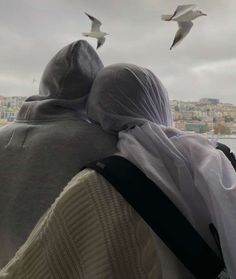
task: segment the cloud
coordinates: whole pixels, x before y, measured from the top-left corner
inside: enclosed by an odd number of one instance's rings
[[[224,60],[211,62],[204,64],[195,66],[184,72],[179,71],[176,77],[170,76],[166,76],[165,81],[168,86],[169,92],[171,92],[170,97],[173,99],[179,99],[192,100],[196,101],[200,99],[200,98],[209,97],[211,98],[216,97],[225,102],[235,103],[235,87],[229,86],[234,83],[235,75],[236,63],[236,59],[232,60]]]
[[[234,69],[236,69],[236,58],[235,58],[231,60],[224,60],[216,61],[201,65],[194,67],[192,70],[198,74],[201,74],[202,72],[209,73],[217,73],[215,72],[222,73],[226,73],[230,75],[233,74],[233,75],[235,74],[233,70]]]
[[[170,52],[169,48],[177,30],[177,24],[173,22],[164,22],[160,20],[161,14],[173,12],[178,4],[189,4],[185,1],[175,0],[122,0],[118,1],[112,0],[43,0],[39,1],[21,0],[2,0],[0,15],[0,34],[1,38],[0,57],[0,94],[6,94],[30,95],[35,94],[35,84],[33,88],[31,82],[33,78],[39,80],[43,70],[50,58],[63,46],[75,40],[83,38],[81,33],[90,29],[90,22],[84,13],[86,11],[103,21],[102,29],[112,35],[107,36],[105,45],[97,51],[106,65],[121,62],[131,62],[149,68],[158,75],[168,89],[171,98],[189,100],[194,100],[204,97],[219,97],[222,101],[236,103],[235,93],[236,89],[234,74],[236,70],[236,33],[235,16],[236,2],[232,0],[197,0],[196,5],[209,16],[196,19],[192,30],[182,43]],[[88,39],[92,46],[96,47],[96,40]]]

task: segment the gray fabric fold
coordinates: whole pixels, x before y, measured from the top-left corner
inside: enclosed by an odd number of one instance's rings
[[[116,152],[116,137],[107,134],[97,125],[83,121],[85,109],[85,103],[94,79],[103,66],[95,50],[85,41],[77,41],[67,46],[57,53],[48,64],[43,74],[39,91],[40,95],[35,95],[28,98],[22,106],[14,123],[0,129],[0,212],[0,268],[7,263],[17,250],[24,242],[39,219],[50,206],[66,184],[81,168],[89,162]]]
[[[35,95],[28,97],[17,115],[17,121],[24,121],[50,119],[69,117],[69,113],[73,117],[85,118],[85,103],[93,82],[98,72],[103,68],[103,64],[95,51],[86,41],[81,40],[72,43],[60,50],[50,61],[47,65],[42,76],[39,88],[39,95]]]

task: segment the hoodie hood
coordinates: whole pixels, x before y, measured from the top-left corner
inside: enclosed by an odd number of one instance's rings
[[[99,71],[103,68],[103,64],[96,52],[85,40],[80,40],[70,44],[63,48],[50,60],[45,69],[42,76],[39,88],[39,95],[34,95],[26,99],[17,116],[17,121],[38,120],[46,120],[66,116],[73,114],[73,117],[80,117],[84,115],[86,99],[96,76]]]

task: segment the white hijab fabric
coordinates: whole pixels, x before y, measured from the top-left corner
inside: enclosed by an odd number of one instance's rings
[[[160,82],[150,71],[132,65],[120,64],[105,68],[98,74],[91,91],[88,104],[88,116],[94,121],[99,122],[104,129],[111,132],[120,132],[118,146],[122,156],[126,157],[144,172],[175,204],[192,224],[210,246],[217,251],[213,238],[209,230],[209,224],[213,223],[217,228],[220,238],[224,257],[230,278],[236,278],[236,176],[235,171],[228,160],[222,152],[215,149],[205,136],[180,131],[172,127],[169,104],[167,94]]]
[[[107,132],[117,133],[123,130],[132,128],[136,125],[140,125],[149,120],[155,123],[166,125],[172,125],[172,120],[168,97],[166,91],[161,83],[153,73],[147,69],[138,67],[130,64],[114,64],[116,65],[108,66],[99,72],[94,82],[89,95],[88,106],[88,117],[93,121],[99,123]],[[158,92],[162,92],[162,94],[158,94]]]

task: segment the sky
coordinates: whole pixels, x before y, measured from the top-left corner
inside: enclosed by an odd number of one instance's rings
[[[92,46],[96,48],[96,39],[82,37],[82,33],[90,30],[90,22],[84,12],[91,14],[103,22],[101,30],[110,34],[106,39],[105,44],[97,51],[105,65],[124,62],[136,64],[151,69],[160,79],[166,88],[171,99],[190,101],[197,101],[201,98],[219,98],[221,102],[236,104],[236,26],[235,22],[236,0],[200,0],[193,2],[166,0],[66,0],[1,0],[0,5],[0,95],[9,96],[28,96],[37,94],[41,75],[48,61],[64,46],[79,39],[87,39]],[[177,6],[184,4],[196,4],[201,11],[207,14],[207,17],[200,17],[194,20],[194,25],[187,37],[175,48],[170,51],[169,49],[177,29],[177,23],[161,21],[161,14],[172,14]]]

